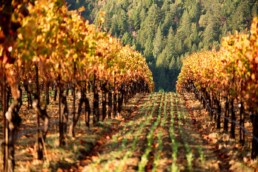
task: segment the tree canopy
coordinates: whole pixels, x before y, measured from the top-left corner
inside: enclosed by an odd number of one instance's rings
[[[81,1],[76,1],[66,0],[72,9],[81,6],[85,7],[86,11],[82,16],[97,24],[99,14],[105,11],[105,20],[101,28],[107,31],[117,37],[122,38],[123,44],[129,44],[133,46],[144,55],[154,75],[155,89],[174,90],[177,77],[181,67],[181,61],[185,56],[197,51],[215,49],[219,49],[222,37],[234,32],[248,30],[250,26],[253,17],[257,16],[258,12],[258,2],[251,0],[207,0],[203,1],[199,0],[194,1],[188,0],[166,0],[162,1],[156,0],[118,0],[111,0],[107,1],[103,0],[95,1],[91,0]]]

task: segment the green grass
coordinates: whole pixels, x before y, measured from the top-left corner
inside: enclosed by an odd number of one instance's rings
[[[152,146],[154,141],[154,137],[155,131],[157,127],[160,123],[161,119],[162,102],[164,94],[162,94],[162,96],[160,100],[160,103],[158,109],[158,118],[157,116],[156,120],[151,127],[150,131],[147,136],[147,147],[145,149],[144,153],[141,157],[141,161],[139,163],[138,167],[139,167],[138,171],[141,172],[143,172],[144,171],[146,166],[148,162],[148,158],[150,153],[152,150]],[[151,116],[153,115],[154,109],[153,110]]]
[[[143,133],[143,132],[147,125],[149,125],[156,107],[154,106],[157,100],[157,98],[154,94],[150,94],[145,102],[139,111],[140,114],[136,115],[137,120],[134,120],[130,122],[122,124],[124,125],[124,126],[122,130],[118,131],[119,132],[112,137],[110,142],[114,143],[114,145],[112,145],[112,154],[106,155],[101,155],[97,158],[100,159],[91,164],[87,170],[92,171],[97,168],[98,164],[99,165],[101,166],[101,170],[106,171],[112,171],[112,170],[117,172],[124,171],[124,169],[127,163],[128,159],[134,155],[134,153],[138,147],[137,146],[141,138],[140,137]],[[112,164],[116,164],[113,170],[108,167]],[[113,155],[113,149],[117,152]]]

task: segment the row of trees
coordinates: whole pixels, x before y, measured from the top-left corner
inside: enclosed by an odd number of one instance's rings
[[[235,130],[236,124],[240,125],[239,135],[241,144],[244,144],[245,140],[245,121],[249,116],[253,126],[252,151],[252,158],[256,158],[258,154],[258,86],[258,18],[257,17],[253,19],[251,27],[250,34],[236,33],[222,39],[222,43],[220,51],[207,51],[199,53],[195,53],[186,58],[183,62],[183,66],[177,84],[177,91],[181,93],[185,91],[195,92],[196,96],[210,112],[211,117],[216,119],[217,127],[219,130],[221,127],[221,117],[224,117],[223,127],[225,132],[228,132],[230,122],[230,136],[235,139]]]
[[[113,35],[122,39],[123,43],[132,45],[143,54],[146,59],[148,64],[152,70],[155,83],[155,89],[175,90],[175,85],[181,66],[181,59],[191,53],[202,50],[210,50],[213,48],[219,48],[221,38],[229,33],[236,31],[234,30],[242,31],[250,27],[252,18],[258,14],[258,2],[253,0],[236,0],[232,1],[228,0],[165,0],[161,1],[157,0],[111,0],[107,1],[99,0],[93,0],[79,1],[67,0],[71,9],[84,5],[86,10],[83,16],[98,25],[98,20],[97,16],[101,14],[101,12],[105,12],[105,21],[102,28]]]
[[[37,116],[37,140],[36,146],[38,159],[43,159],[43,144],[46,138],[49,127],[50,116],[46,110],[49,103],[49,92],[52,87],[55,92],[55,98],[58,92],[59,104],[59,142],[60,146],[65,145],[64,133],[67,132],[68,109],[67,100],[67,94],[68,90],[72,90],[73,101],[72,110],[72,116],[71,135],[75,137],[75,127],[80,117],[83,105],[88,113],[85,123],[89,126],[90,118],[89,99],[85,96],[89,87],[93,93],[93,105],[92,109],[93,117],[93,123],[98,122],[101,118],[99,109],[100,93],[102,98],[102,120],[106,118],[108,111],[108,116],[111,117],[111,110],[113,105],[114,112],[121,110],[122,103],[138,92],[149,92],[153,90],[152,74],[148,67],[146,62],[142,55],[128,46],[123,46],[120,41],[90,24],[79,15],[85,9],[81,8],[77,11],[69,11],[62,0],[42,0],[40,1],[23,1],[15,3],[6,2],[1,4],[0,16],[6,17],[1,19],[0,32],[1,39],[0,50],[0,75],[1,105],[3,113],[4,138],[2,144],[4,159],[4,171],[13,171],[15,162],[14,159],[14,145],[18,130],[22,120],[19,115],[19,111],[22,105],[22,94],[27,94],[29,106],[33,107]],[[76,109],[76,94],[77,89],[81,94],[78,106],[78,112]],[[43,131],[40,130],[41,119],[43,122]],[[98,21],[103,22],[101,16]],[[107,102],[109,109],[106,109]]]

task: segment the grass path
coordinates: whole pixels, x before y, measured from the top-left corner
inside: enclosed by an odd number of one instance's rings
[[[140,105],[141,107],[131,119],[125,122],[120,123],[120,127],[118,131],[104,142],[93,156],[89,156],[81,171],[90,172],[101,171],[113,171],[117,172],[132,171],[137,171],[141,172],[146,171],[207,171],[217,171],[219,168],[217,157],[209,146],[201,137],[194,127],[191,118],[186,109],[183,101],[176,93],[154,93],[146,96]]]

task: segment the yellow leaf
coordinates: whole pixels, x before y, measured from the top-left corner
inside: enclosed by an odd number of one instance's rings
[[[83,6],[79,8],[78,11],[78,12],[82,12],[85,11],[85,7]]]

